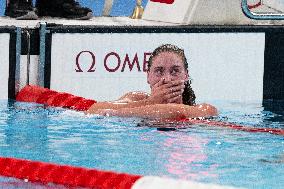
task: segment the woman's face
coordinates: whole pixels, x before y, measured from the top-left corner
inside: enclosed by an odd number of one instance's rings
[[[186,69],[185,71],[184,63],[182,57],[176,53],[172,52],[161,52],[160,54],[153,58],[151,67],[150,68],[147,74],[147,81],[150,86],[151,87],[162,79],[164,79],[165,84],[166,83],[172,81],[180,80],[184,80],[184,81],[188,80],[188,73]]]

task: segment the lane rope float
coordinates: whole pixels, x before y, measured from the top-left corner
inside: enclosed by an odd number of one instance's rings
[[[51,163],[12,158],[0,157],[0,175],[7,177],[12,177],[32,182],[38,182],[46,184],[51,183],[64,185],[72,187],[104,188],[121,188],[130,189],[132,186],[141,176],[137,175],[133,175],[122,173],[117,173],[109,171],[103,171],[94,169],[90,169],[79,167],[64,165],[59,165]]]

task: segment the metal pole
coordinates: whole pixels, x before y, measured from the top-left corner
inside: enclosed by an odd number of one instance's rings
[[[26,77],[27,77],[26,81],[26,85],[29,85],[30,83],[30,34],[28,30],[23,31],[26,33],[27,41],[27,73]]]
[[[47,34],[46,28],[46,24],[45,22],[41,22],[39,27],[40,41],[39,59],[38,72],[38,82],[39,86],[40,86],[44,87],[45,73],[45,60],[46,42],[46,32]]]
[[[19,92],[20,88],[20,65],[21,49],[21,35],[22,31],[20,27],[17,27],[16,30],[16,58],[15,62],[16,60],[15,76],[15,94],[17,94]]]

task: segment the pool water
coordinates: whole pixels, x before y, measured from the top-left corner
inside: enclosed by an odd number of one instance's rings
[[[172,131],[161,131],[154,127],[143,126],[143,120],[136,118],[105,117],[94,115],[86,115],[82,113],[58,108],[53,108],[31,103],[23,103],[0,100],[0,156],[26,159],[99,169],[143,175],[151,175],[190,180],[206,183],[211,183],[238,187],[267,189],[268,188],[281,188],[284,184],[284,136],[267,133],[252,133],[211,126],[197,125],[189,125],[185,128]],[[283,110],[270,105],[264,107],[258,103],[248,103],[216,101],[211,103],[219,108],[219,116],[212,119],[253,127],[264,127],[284,129],[284,119]],[[27,183],[11,178],[0,177],[0,188],[64,188],[63,186],[45,185],[38,183]],[[283,107],[280,103],[279,108]]]

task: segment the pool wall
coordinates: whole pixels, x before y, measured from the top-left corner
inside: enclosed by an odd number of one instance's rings
[[[263,81],[264,86],[263,90],[264,94],[263,95],[263,99],[268,100],[274,100],[282,101],[283,103],[284,97],[284,53],[283,55],[284,47],[284,32],[281,28],[280,32],[279,30],[271,30],[271,32],[267,32],[266,34],[265,53],[264,76]]]

